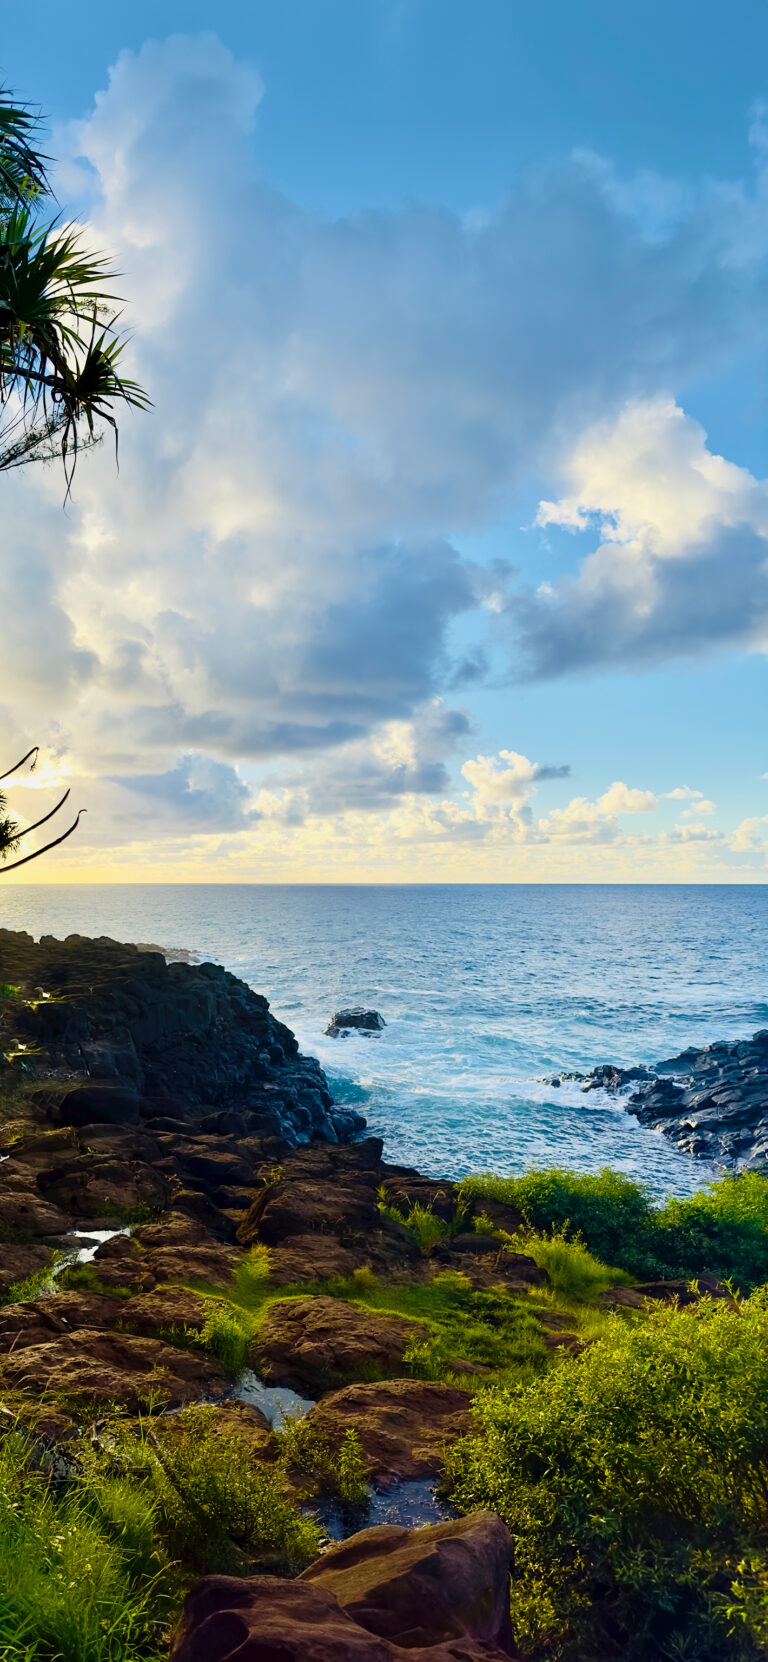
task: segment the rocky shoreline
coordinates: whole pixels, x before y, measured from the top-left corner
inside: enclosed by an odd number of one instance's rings
[[[270,1483],[271,1507],[288,1509],[294,1532],[309,1515],[316,1550],[324,1518],[331,1540],[299,1577],[234,1540],[227,1504],[214,1522],[237,1574],[204,1574],[207,1548],[193,1551],[184,1567],[189,1594],[175,1640],[162,1650],[174,1662],[406,1662],[499,1662],[516,1655],[509,1622],[510,1536],[499,1518],[482,1511],[458,1518],[435,1496],[449,1450],[474,1430],[473,1396],[509,1365],[546,1369],[589,1345],[552,1301],[548,1271],[519,1246],[525,1217],[512,1203],[388,1163],[358,1114],[336,1109],[322,1071],[257,994],[216,965],[167,961],[159,952],[75,936],[63,942],[0,930],[0,1438],[24,1430],[29,1461],[59,1495],[83,1481],[93,1457],[120,1475],[150,1442],[155,1469],[175,1471],[178,1448],[214,1462],[226,1448],[248,1484]],[[637,1320],[652,1304],[731,1295],[704,1273],[695,1290],[682,1280],[606,1287],[599,1306]],[[710,1092],[762,1073],[760,1036],[733,1057],[711,1046]],[[584,1087],[677,1091],[675,1065],[668,1072],[596,1070]]]
[[[625,1098],[627,1109],[647,1128],[661,1131],[686,1154],[714,1161],[734,1170],[768,1170],[768,1028],[745,1040],[716,1042],[699,1048],[693,1047],[649,1067],[620,1068],[606,1063],[585,1074],[565,1073],[546,1081],[557,1088],[564,1080],[581,1082],[584,1092],[600,1089]]]

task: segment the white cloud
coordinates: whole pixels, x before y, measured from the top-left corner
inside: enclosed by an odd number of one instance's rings
[[[562,577],[550,595],[533,592],[510,601],[532,674],[547,677],[601,663],[628,668],[734,643],[748,650],[768,650],[768,483],[708,450],[703,428],[666,395],[629,402],[621,412],[591,427],[572,448],[563,465],[569,491],[556,502],[541,502],[538,523],[582,530],[595,523],[602,541],[583,562],[576,578]]]
[[[652,811],[658,807],[658,800],[652,791],[627,787],[623,782],[617,781],[598,799],[598,806],[602,812],[610,814],[632,814]]]
[[[283,825],[328,847],[336,824],[372,827],[376,814],[435,838],[537,842],[624,838],[616,815],[650,811],[653,793],[614,783],[595,804],[580,798],[535,822],[531,794],[558,770],[538,767],[511,749],[465,761],[466,799],[448,764],[469,731],[461,691],[484,675],[486,634],[509,617],[510,571],[478,569],[459,552],[461,535],[493,522],[510,487],[537,467],[548,479],[571,434],[561,500],[541,509],[541,522],[602,526],[609,539],[572,584],[545,583],[517,614],[539,673],[678,650],[683,604],[678,571],[696,579],[684,592],[694,639],[751,638],[743,616],[760,601],[766,487],[706,450],[702,431],[657,390],[714,363],[726,341],[761,331],[766,232],[760,190],[679,189],[647,175],[625,182],[587,156],[542,173],[495,208],[466,218],[429,206],[327,219],[269,189],[258,169],[259,77],[212,37],[170,39],[121,56],[89,119],[72,130],[68,177],[91,190],[89,234],[113,250],[129,303],[131,371],[147,384],[155,410],[123,423],[119,479],[109,447],[80,461],[73,505],[63,515],[59,474],[24,472],[4,481],[0,544],[0,610],[15,621],[4,637],[4,727],[9,753],[40,737],[56,764],[65,754],[76,794],[90,809],[85,846],[129,846],[149,816],[175,856],[196,837],[232,835],[233,860]],[[725,537],[736,538],[729,588],[720,584]]]

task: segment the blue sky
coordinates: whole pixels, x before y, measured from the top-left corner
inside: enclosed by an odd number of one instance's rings
[[[73,18],[47,0],[2,1],[2,76],[50,114],[60,202],[116,255],[137,364],[156,411],[123,432],[120,479],[106,453],[84,461],[66,516],[52,475],[13,479],[0,552],[0,599],[19,621],[10,732],[43,737],[45,790],[66,777],[89,808],[88,832],[45,872],[52,880],[106,877],[764,881],[768,835],[765,650],[768,645],[768,115],[768,8],[748,0],[727,18],[721,4],[523,0],[289,0],[81,5]]]

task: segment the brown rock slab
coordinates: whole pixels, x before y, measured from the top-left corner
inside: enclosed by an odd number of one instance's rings
[[[49,1248],[43,1245],[18,1246],[2,1242],[0,1246],[0,1296],[5,1296],[11,1287],[25,1280],[52,1261],[53,1254]]]
[[[77,1292],[65,1292],[34,1300],[16,1303],[0,1309],[0,1355],[46,1343],[58,1336],[64,1336],[83,1327],[95,1330],[116,1326],[121,1314],[121,1301],[97,1294]]]
[[[271,1383],[285,1385],[311,1396],[365,1374],[391,1375],[402,1371],[404,1353],[410,1341],[427,1339],[428,1331],[424,1324],[366,1310],[328,1296],[281,1300],[270,1306],[259,1333],[255,1354],[259,1369]]]
[[[99,1246],[93,1260],[94,1268],[103,1285],[130,1292],[143,1292],[153,1288],[156,1278],[138,1242],[128,1235],[116,1235]]]
[[[499,1647],[504,1655],[513,1655],[508,1593],[513,1541],[501,1518],[490,1512],[481,1512],[419,1530],[390,1526],[367,1529],[333,1548],[301,1575],[301,1580],[329,1590],[352,1618],[367,1631],[411,1649],[429,1647],[449,1639],[470,1639]]]
[[[249,1578],[209,1577],[197,1584],[186,1599],[182,1623],[172,1648],[171,1662],[506,1662],[515,1655],[508,1623],[510,1539],[501,1521],[488,1514],[476,1514],[456,1522],[415,1531],[387,1527],[365,1531],[324,1556],[295,1582],[269,1576]]]
[[[270,1278],[278,1286],[315,1282],[335,1277],[348,1278],[361,1263],[360,1253],[342,1245],[332,1236],[308,1234],[288,1238],[270,1250]]]
[[[148,1337],[160,1337],[189,1329],[198,1333],[204,1325],[210,1306],[204,1297],[181,1288],[168,1288],[164,1287],[135,1296],[120,1304],[120,1326],[127,1331]]]
[[[350,1427],[357,1433],[366,1467],[374,1481],[385,1483],[437,1475],[442,1468],[445,1445],[469,1433],[472,1428],[471,1397],[456,1386],[427,1381],[401,1380],[354,1384],[323,1398],[308,1414],[306,1421],[337,1447]]]
[[[85,1329],[19,1350],[13,1350],[0,1362],[0,1380],[4,1385],[39,1395],[60,1396],[96,1407],[116,1403],[135,1410],[159,1398],[171,1407],[224,1391],[226,1378],[210,1357],[143,1337]]]

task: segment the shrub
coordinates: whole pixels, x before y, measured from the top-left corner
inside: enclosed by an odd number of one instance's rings
[[[352,1505],[361,1504],[369,1498],[370,1487],[357,1433],[349,1427],[338,1450],[333,1450],[328,1442],[311,1423],[304,1419],[290,1419],[278,1437],[280,1462],[287,1469],[312,1478],[323,1492],[335,1495]]]
[[[521,1210],[532,1232],[577,1237],[600,1262],[618,1266],[639,1279],[662,1277],[694,1277],[707,1271],[732,1280],[744,1291],[768,1281],[768,1177],[755,1172],[725,1177],[684,1201],[671,1199],[657,1207],[648,1188],[608,1168],[598,1174],[578,1173],[555,1168],[545,1171],[532,1171],[517,1177],[477,1176],[467,1179],[462,1188],[480,1204],[484,1196],[501,1200]]]
[[[768,1489],[768,1291],[762,1290],[739,1308],[710,1299],[684,1309],[664,1308],[636,1326],[615,1318],[577,1363],[563,1365],[529,1384],[490,1388],[475,1399],[481,1431],[448,1451],[446,1487],[461,1509],[490,1506],[505,1518],[516,1541],[513,1621],[526,1655],[648,1662],[687,1658],[694,1662],[752,1662],[764,1654],[768,1607],[768,1545],[765,1520]]]
[[[246,1312],[225,1304],[216,1304],[209,1310],[200,1334],[188,1329],[188,1336],[203,1348],[211,1352],[221,1363],[225,1370],[235,1377],[247,1366],[254,1324]]]
[[[380,1200],[379,1208],[383,1215],[402,1226],[409,1232],[419,1248],[423,1256],[427,1257],[438,1243],[447,1239],[451,1233],[450,1225],[434,1213],[431,1208],[422,1206],[419,1202],[411,1203],[405,1213],[399,1210],[396,1206],[387,1204],[384,1200]]]
[[[317,1556],[322,1539],[315,1521],[299,1513],[280,1490],[280,1473],[264,1468],[250,1455],[242,1438],[217,1433],[210,1409],[199,1407],[182,1410],[172,1426],[161,1427],[129,1450],[135,1463],[141,1463],[156,1503],[159,1528],[170,1552],[203,1573],[252,1573],[255,1562],[279,1574],[294,1574]]]
[[[592,1299],[607,1288],[623,1278],[622,1272],[615,1273],[591,1254],[580,1239],[568,1239],[563,1233],[555,1233],[548,1237],[538,1236],[526,1238],[520,1245],[549,1276],[552,1289],[566,1299],[584,1301]]]

